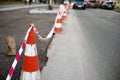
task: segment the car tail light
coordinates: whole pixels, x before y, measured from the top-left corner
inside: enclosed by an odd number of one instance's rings
[[[98,2],[94,3],[97,5],[100,3]]]
[[[92,4],[90,3],[92,2],[88,2],[88,5]]]

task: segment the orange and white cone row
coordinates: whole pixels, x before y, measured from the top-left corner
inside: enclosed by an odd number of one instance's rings
[[[33,26],[30,32],[29,32],[27,41],[26,42],[26,47],[25,51],[23,64],[22,68],[21,77],[20,75],[20,80],[41,80],[39,66],[39,62],[37,54],[36,42],[35,37]]]

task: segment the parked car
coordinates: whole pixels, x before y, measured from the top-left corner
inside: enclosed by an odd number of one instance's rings
[[[99,4],[99,8],[106,9],[114,9],[114,5],[115,6],[113,2],[111,1],[104,1]]]
[[[103,3],[105,2],[103,1],[99,2],[99,3],[98,7],[101,8]]]
[[[87,1],[87,7],[90,8],[98,8],[98,6],[99,2],[97,1]]]
[[[73,9],[84,9],[85,11],[86,7],[85,2],[83,1],[76,1],[78,2],[74,2]]]

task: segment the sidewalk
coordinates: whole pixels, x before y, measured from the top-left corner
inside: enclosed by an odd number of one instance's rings
[[[62,24],[63,30],[60,34],[56,34],[48,50],[48,57],[49,57],[47,65],[43,70],[44,71],[40,74],[42,74],[42,78],[44,78],[41,80],[48,80],[46,79],[53,80],[86,80],[84,69],[83,60],[84,62],[83,55],[85,54],[81,53],[81,48],[80,43],[81,45],[81,32],[79,28],[79,26],[80,26],[76,16],[74,12],[75,11],[70,11],[70,12],[66,20],[63,21],[63,26]],[[73,23],[72,21],[74,21],[74,25]],[[78,34],[79,32],[79,36]]]
[[[22,4],[24,5],[8,5],[0,6],[0,11],[8,11],[20,9],[26,8],[30,8],[39,7],[44,7],[49,5],[47,4],[38,4],[26,5]],[[59,5],[52,5],[57,7]]]

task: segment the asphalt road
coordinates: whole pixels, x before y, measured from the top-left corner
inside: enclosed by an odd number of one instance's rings
[[[79,21],[80,26],[79,26],[84,35],[85,41],[85,49],[83,49],[84,53],[88,53],[91,56],[92,62],[95,66],[97,73],[95,73],[97,78],[98,75],[99,79],[87,79],[90,80],[120,80],[120,30],[120,13],[114,12],[115,11],[104,10],[96,9],[98,10],[90,9],[90,10],[84,11],[75,11]]]
[[[60,34],[55,35],[55,37],[52,42],[50,47],[48,50],[48,56],[49,58],[47,66],[44,69],[42,73],[42,76],[43,80],[48,80],[46,79],[53,80],[120,80],[120,13],[112,11],[107,10],[95,9],[88,9],[86,10],[70,10],[69,13],[68,17],[63,23],[63,32]]]

